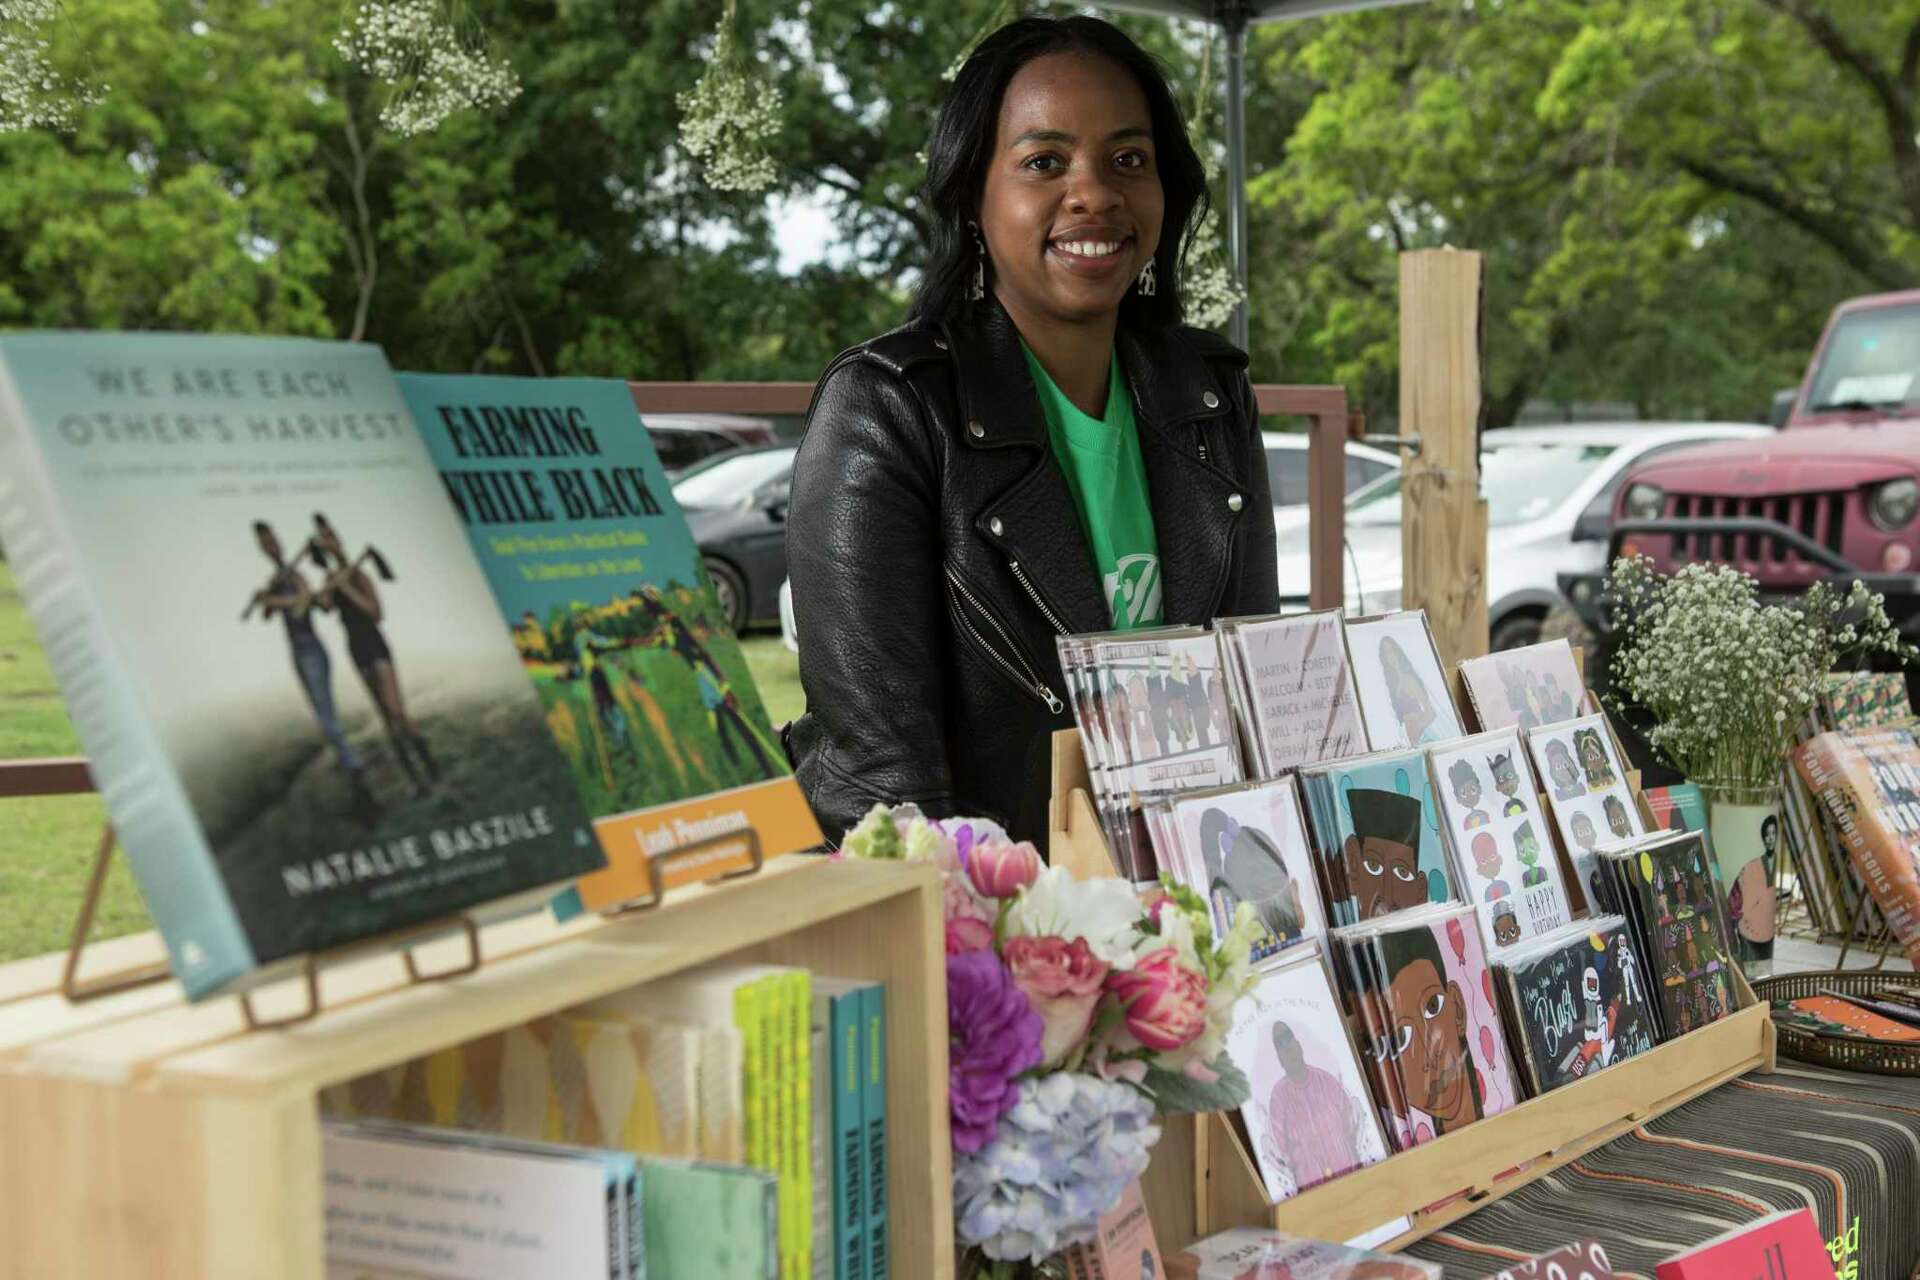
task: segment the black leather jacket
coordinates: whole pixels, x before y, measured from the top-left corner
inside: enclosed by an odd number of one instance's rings
[[[916,803],[931,816],[986,815],[1045,848],[1052,731],[1073,725],[1054,640],[1056,635],[1111,630],[1109,607],[1010,318],[990,298],[950,323],[907,325],[841,354],[819,381],[793,473],[787,551],[807,711],[786,738],[804,791],[833,842],[877,801]],[[1211,333],[1185,327],[1157,332],[1120,331],[1116,345],[1132,392],[1161,561],[1164,618],[1169,625],[1278,610],[1270,486],[1244,354]]]

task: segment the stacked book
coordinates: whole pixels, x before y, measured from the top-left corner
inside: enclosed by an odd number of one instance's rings
[[[427,1149],[441,1159],[484,1163],[504,1147],[566,1143],[567,1160],[638,1169],[638,1229],[627,1230],[646,1269],[614,1275],[698,1275],[741,1280],[879,1280],[888,1274],[884,1019],[882,984],[814,976],[802,968],[768,965],[725,965],[668,978],[327,1090],[321,1104],[341,1133],[382,1135],[381,1160],[395,1168],[394,1195],[429,1176],[407,1162]],[[329,1259],[371,1265],[407,1256],[409,1269],[428,1277],[509,1274],[421,1255],[405,1234],[363,1243],[366,1210],[340,1200],[342,1234],[333,1232],[335,1183],[329,1162]],[[503,1205],[497,1209],[497,1231],[525,1239],[558,1239],[556,1222]],[[681,1196],[705,1195],[728,1219],[682,1211]],[[553,1277],[589,1274],[559,1263],[555,1253],[537,1273]],[[365,1178],[338,1187],[365,1193]]]

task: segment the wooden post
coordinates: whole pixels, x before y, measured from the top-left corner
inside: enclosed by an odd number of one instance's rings
[[[1403,609],[1425,608],[1442,658],[1448,669],[1489,650],[1487,583],[1487,505],[1478,495],[1478,428],[1481,405],[1481,324],[1482,257],[1479,253],[1448,248],[1404,253],[1400,260],[1400,433],[1420,439],[1419,448],[1405,456],[1403,474]]]

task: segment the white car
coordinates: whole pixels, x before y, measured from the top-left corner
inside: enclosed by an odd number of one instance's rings
[[[1263,432],[1276,524],[1297,514],[1304,523],[1308,489],[1308,436],[1304,433]],[[1348,496],[1398,470],[1400,462],[1393,453],[1358,442],[1346,444],[1345,489]],[[782,583],[778,596],[783,644],[792,652],[798,653],[798,641],[793,612],[790,580]]]
[[[1603,568],[1613,496],[1629,468],[1646,458],[1710,441],[1768,435],[1772,429],[1761,425],[1716,423],[1614,423],[1511,427],[1486,432],[1482,442],[1481,491],[1489,503],[1487,578],[1492,648],[1498,650],[1535,642],[1549,609],[1561,603],[1556,577],[1562,572],[1594,572]],[[1346,517],[1345,604],[1350,616],[1392,611],[1401,607],[1402,547],[1400,476],[1396,471],[1349,495]],[[1310,578],[1306,512],[1277,513],[1281,607],[1289,612],[1307,608]]]

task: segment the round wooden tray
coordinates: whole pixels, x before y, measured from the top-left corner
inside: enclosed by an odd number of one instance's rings
[[[1814,1032],[1774,1020],[1778,1052],[1794,1059],[1848,1071],[1901,1076],[1920,1076],[1920,1044],[1895,1044]],[[1920,974],[1877,971],[1815,971],[1754,980],[1752,986],[1758,999],[1766,1003],[1778,999],[1792,1000],[1816,996],[1824,989],[1854,995],[1869,995],[1876,987],[1897,986],[1920,990]]]

